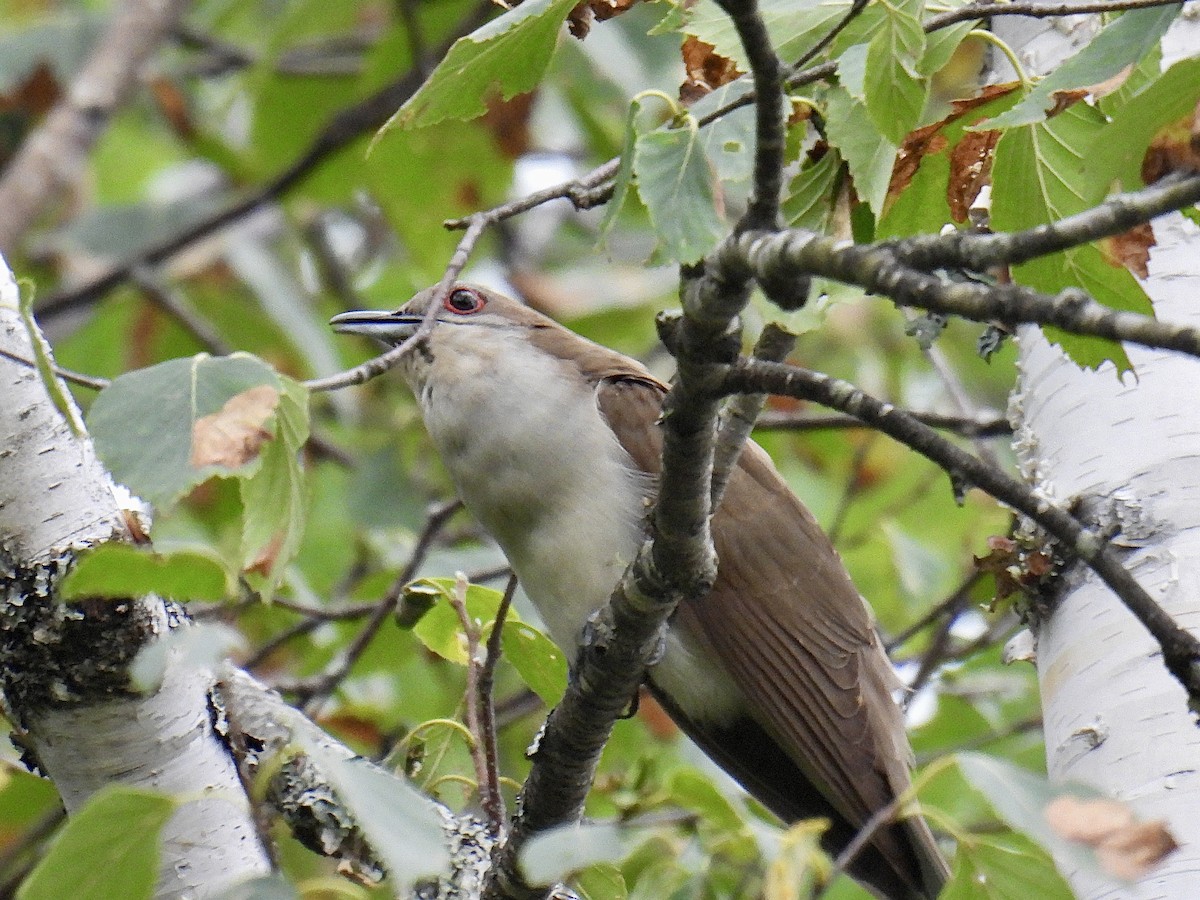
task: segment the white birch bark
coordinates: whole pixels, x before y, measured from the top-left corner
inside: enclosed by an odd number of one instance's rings
[[[1030,326],[1020,332],[1020,386],[1014,402],[1020,425],[1017,444],[1026,476],[1060,503],[1080,498],[1122,529],[1116,541],[1129,547],[1126,563],[1143,586],[1184,626],[1200,632],[1200,411],[1200,361],[1177,354],[1126,347],[1137,374],[1119,379],[1111,365],[1083,372]],[[1105,881],[1092,872],[1064,869],[1078,895],[1087,898],[1200,898],[1200,737],[1181,687],[1165,670],[1159,649],[1148,633],[1094,575],[1079,573],[1036,635],[1048,769],[1051,781],[1082,781],[1130,804],[1142,819],[1165,819],[1181,848],[1135,886]],[[1200,230],[1177,214],[1153,223],[1158,246],[1153,247],[1146,286],[1159,319],[1200,325]],[[1078,21],[995,29],[1019,47],[1032,71],[1047,71],[1093,33],[1093,24]],[[1200,49],[1200,35],[1194,21],[1183,18],[1163,42],[1168,60]]]
[[[163,830],[158,898],[204,897],[269,870],[236,769],[225,747],[212,732],[207,697],[212,674],[189,665],[171,664],[159,691],[143,697],[78,689],[91,680],[91,669],[105,666],[106,646],[82,655],[56,642],[66,607],[43,595],[15,596],[14,574],[36,572],[49,575],[50,567],[79,547],[124,537],[125,529],[109,476],[95,457],[89,440],[77,437],[51,401],[38,375],[28,367],[0,357],[0,584],[5,588],[0,615],[1,668],[9,717],[27,730],[24,738],[45,773],[54,781],[69,813],[75,811],[95,792],[109,783],[150,788],[176,797],[181,805]],[[17,287],[7,267],[0,260],[0,347],[28,359],[33,352],[17,309]],[[168,629],[168,611],[160,601],[146,600],[132,606],[124,639],[134,646]],[[39,627],[29,631],[28,609],[51,610],[37,619]],[[30,660],[48,663],[31,671]]]

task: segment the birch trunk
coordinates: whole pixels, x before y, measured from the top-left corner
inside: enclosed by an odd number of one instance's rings
[[[1058,502],[1083,501],[1083,510],[1101,522],[1121,527],[1116,542],[1128,547],[1126,563],[1143,586],[1185,627],[1200,631],[1200,418],[1194,405],[1200,394],[1200,362],[1183,355],[1126,347],[1136,373],[1119,378],[1110,364],[1097,371],[1081,371],[1034,328],[1020,331],[1020,382],[1014,405],[1019,427],[1017,445],[1026,476]],[[1181,848],[1136,887],[1104,881],[1092,872],[1064,870],[1080,898],[1194,898],[1200,894],[1200,737],[1181,687],[1164,669],[1157,644],[1109,590],[1090,573],[1074,572],[1058,606],[1035,631],[1048,769],[1051,781],[1082,781],[1129,803],[1143,819],[1165,819]],[[1160,319],[1200,326],[1200,229],[1177,213],[1153,223],[1157,244],[1152,250],[1146,287]],[[1024,60],[1034,71],[1046,72],[1093,34],[1095,22],[1077,20],[995,29],[1023,50]],[[1197,23],[1180,18],[1164,43],[1166,62],[1200,46]]]
[[[119,784],[153,789],[176,797],[181,805],[162,833],[158,898],[209,897],[236,883],[268,871],[268,862],[257,836],[246,796],[228,751],[212,731],[208,701],[211,673],[177,662],[170,665],[160,690],[149,696],[136,696],[127,685],[127,666],[141,646],[180,623],[169,606],[155,599],[68,607],[52,598],[53,583],[75,549],[126,537],[126,527],[109,479],[86,437],[78,437],[51,400],[38,374],[28,367],[0,357],[0,605],[0,678],[7,712],[31,758],[56,785],[70,814],[105,784]],[[23,358],[32,357],[32,346],[17,309],[17,285],[0,260],[0,347]]]

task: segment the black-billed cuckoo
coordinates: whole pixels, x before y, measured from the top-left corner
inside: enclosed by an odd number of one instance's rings
[[[829,540],[756,444],[748,441],[711,523],[719,570],[713,590],[701,601],[681,604],[671,621],[664,655],[649,673],[649,687],[684,731],[750,792],[785,821],[822,816],[832,821],[824,845],[834,854],[846,847],[861,826],[909,786],[911,752],[893,693],[899,686],[865,606]],[[641,544],[662,443],[658,420],[666,387],[636,361],[577,336],[544,316],[491,290],[459,283],[445,296],[428,340],[400,364],[420,404],[426,426],[466,506],[501,546],[556,642],[570,653],[589,614],[603,606]],[[887,898],[935,897],[946,875],[944,862],[923,819],[913,817],[882,827],[850,866],[851,874]],[[434,295],[429,288],[395,312],[347,312],[331,320],[336,331],[369,336],[395,346],[416,332]]]

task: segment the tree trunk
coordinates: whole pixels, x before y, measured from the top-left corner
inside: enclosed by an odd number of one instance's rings
[[[1135,371],[1120,378],[1110,363],[1095,371],[1082,371],[1033,327],[1020,330],[1020,383],[1014,406],[1019,426],[1017,447],[1027,478],[1059,503],[1078,502],[1085,518],[1119,532],[1114,541],[1129,548],[1126,563],[1137,579],[1183,626],[1200,630],[1200,531],[1194,530],[1200,523],[1200,421],[1193,406],[1200,393],[1200,363],[1180,354],[1126,347]],[[1062,864],[1079,897],[1200,897],[1200,769],[1196,765],[1200,740],[1183,688],[1165,671],[1158,645],[1097,577],[1076,567],[1051,612],[1035,629],[1048,769],[1052,782],[1082,781],[1128,803],[1142,819],[1164,819],[1181,847],[1135,889]],[[1175,213],[1153,223],[1158,244],[1152,249],[1146,288],[1159,319],[1200,325],[1200,228]],[[1090,25],[1027,24],[1018,32],[996,29],[1023,49],[1024,60],[1039,71],[1047,71],[1095,32]],[[1164,42],[1166,64],[1200,42],[1196,22],[1179,20]]]
[[[0,676],[7,712],[30,759],[57,787],[70,814],[109,783],[150,788],[175,797],[181,805],[162,832],[158,898],[211,896],[236,883],[268,871],[268,861],[258,839],[246,795],[227,749],[213,732],[208,701],[211,673],[177,659],[169,665],[161,688],[152,695],[140,696],[128,685],[128,665],[141,647],[182,623],[177,610],[155,598],[124,602],[96,601],[68,607],[53,597],[55,583],[78,548],[128,537],[109,476],[96,459],[87,436],[77,436],[32,368],[0,357],[0,593]],[[0,348],[28,360],[34,351],[17,309],[17,286],[0,260]]]

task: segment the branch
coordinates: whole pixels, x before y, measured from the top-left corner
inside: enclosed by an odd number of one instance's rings
[[[108,291],[128,280],[135,269],[160,264],[195,242],[244,217],[294,188],[330,157],[364,134],[381,127],[400,105],[412,95],[424,80],[424,69],[418,65],[401,77],[364,100],[337,113],[322,130],[301,156],[269,182],[251,194],[204,219],[185,231],[144,249],[116,265],[104,274],[71,289],[58,291],[36,308],[38,318],[43,321],[69,310],[93,303]],[[435,51],[439,57],[443,56],[455,40],[477,28],[495,8],[491,3],[481,2],[456,26],[453,35]]]
[[[1079,289],[1069,288],[1052,297],[1011,283],[991,286],[968,282],[950,282],[907,266],[885,245],[857,245],[805,231],[791,230],[773,234],[749,233],[728,239],[716,252],[729,268],[743,267],[743,271],[757,278],[778,279],[787,276],[820,275],[888,297],[899,305],[960,316],[973,321],[1053,325],[1074,334],[1095,336],[1200,356],[1200,329],[1161,322],[1147,316],[1113,310],[1095,301]],[[969,241],[975,237],[969,234],[960,240]]]
[[[930,270],[940,267],[958,266],[975,271],[984,271],[998,265],[1015,265],[1039,257],[1117,235],[1167,213],[1200,203],[1200,175],[1190,174],[1183,176],[1172,176],[1143,189],[1114,195],[1093,209],[1024,231],[1007,233],[982,233],[957,230],[940,235],[924,235],[885,244],[904,263],[917,269]]]
[[[9,162],[0,181],[0,252],[10,253],[41,212],[78,180],[86,165],[88,154],[115,112],[128,97],[135,84],[139,71],[178,21],[187,5],[186,0],[125,0],[114,13],[102,37],[61,100],[38,127],[28,136],[13,159]]]
[[[1021,16],[1035,18],[1062,17],[1093,13],[1103,13],[1175,5],[1179,0],[1111,0],[1107,2],[1073,3],[1004,2],[983,2],[970,4],[932,17],[923,24],[927,32],[946,27],[963,21],[1000,16]]]
[[[728,393],[763,391],[813,401],[851,414],[932,460],[948,472],[957,491],[974,485],[1029,518],[1059,542],[1065,551],[1089,565],[1161,645],[1166,667],[1187,691],[1192,709],[1200,709],[1200,641],[1179,625],[1154,601],[1120,562],[1119,551],[1112,543],[1086,528],[1077,518],[1018,481],[976,459],[906,413],[872,397],[847,382],[801,368],[775,363],[744,359],[731,369],[724,388]]]
[[[783,105],[785,100],[780,64],[755,0],[717,0],[718,4],[731,19],[747,56],[754,82],[756,96],[766,101],[756,103],[755,138],[755,152],[752,193],[748,207],[738,226],[738,230],[773,229],[779,226],[779,211],[786,133]]]
[[[934,428],[949,431],[960,436],[970,438],[998,437],[1013,434],[1013,428],[1004,416],[984,416],[975,418],[909,410],[909,414],[922,423]],[[760,430],[791,431],[799,432],[832,429],[857,429],[866,427],[860,420],[852,416],[838,414],[822,415],[808,414],[798,415],[787,413],[766,411],[758,418],[755,427]]]

